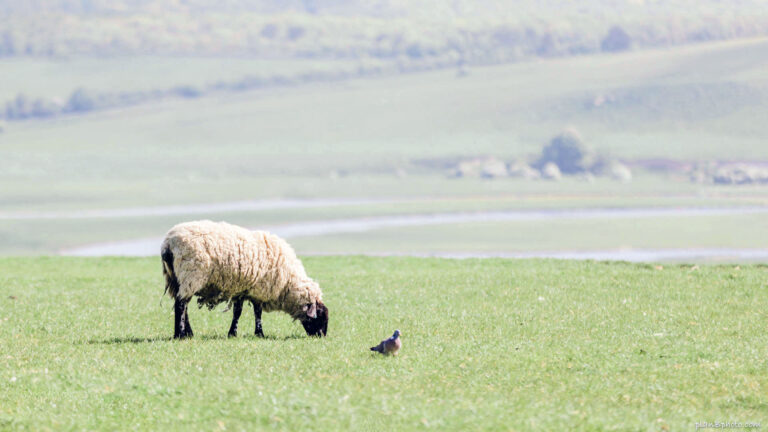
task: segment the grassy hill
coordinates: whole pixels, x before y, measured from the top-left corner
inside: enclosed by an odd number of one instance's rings
[[[0,258],[0,350],[0,426],[7,429],[225,429],[229,430],[321,428],[325,429],[556,430],[647,429],[678,430],[694,428],[695,422],[723,419],[764,423],[766,416],[766,320],[766,268],[752,266],[680,267],[531,260],[445,260],[402,258],[306,258],[307,271],[320,282],[331,313],[328,338],[306,339],[300,326],[278,312],[263,315],[266,339],[253,338],[250,310],[244,314],[238,339],[225,338],[231,315],[192,308],[193,340],[172,341],[171,301],[160,302],[162,285],[158,259]],[[403,349],[396,359],[373,355],[367,348],[397,328],[403,332]]]
[[[57,59],[18,57],[0,58],[0,79],[4,84],[0,90],[0,102],[10,102],[20,94],[33,98],[46,98],[66,102],[75,89],[84,88],[97,93],[136,92],[170,89],[176,87],[192,87],[202,89],[220,82],[234,82],[249,76],[271,77],[277,75],[291,77],[310,70],[350,70],[356,66],[353,62],[336,60],[264,59],[238,58],[125,56],[103,58],[81,57],[65,59]]]
[[[560,182],[450,178],[455,161],[489,154],[505,160],[535,158],[545,143],[565,127],[575,127],[593,149],[631,163],[655,158],[689,164],[723,160],[768,160],[765,145],[768,48],[768,42],[761,39],[662,50],[550,60],[501,66],[469,68],[467,76],[445,71],[271,88],[185,100],[166,100],[146,105],[41,121],[8,122],[0,138],[0,212],[53,211],[285,198],[432,198],[413,210],[399,205],[386,214],[552,206],[572,207],[662,205],[765,205],[766,187],[732,188],[692,184],[683,173],[647,173],[637,164],[633,183],[623,184],[602,178],[592,183],[573,178]],[[63,220],[11,219],[0,228],[5,252],[48,252],[92,242],[161,235],[178,220],[203,217],[221,218],[255,227],[290,221],[378,215],[382,206],[366,205],[271,214],[256,212],[159,217]],[[163,68],[125,58],[106,61],[104,70],[137,72],[143,79],[127,86],[183,79],[196,84],[209,79],[211,62],[191,61],[184,73],[170,78]],[[8,63],[27,72],[26,83],[66,89],[75,73],[57,73],[38,64]],[[683,246],[687,237],[671,222],[657,234],[645,237]],[[283,65],[244,61],[232,73]],[[516,250],[528,244],[487,243],[486,250]],[[306,251],[322,252],[313,246],[330,242],[321,239],[306,243]],[[630,228],[620,246],[634,243]],[[747,241],[742,246],[755,247],[747,236],[734,236]],[[544,225],[537,228],[554,233],[558,228]],[[710,239],[728,239],[726,230]],[[78,71],[78,59],[67,65]],[[723,225],[740,226],[734,218]]]
[[[315,177],[323,184],[331,173],[390,176],[402,169],[407,173],[445,175],[445,170],[431,171],[419,162],[489,154],[507,158],[535,156],[546,142],[566,126],[578,128],[590,146],[619,158],[667,158],[700,161],[715,160],[768,159],[768,150],[761,144],[768,131],[763,121],[768,84],[762,72],[768,64],[768,41],[757,40],[648,52],[544,61],[507,66],[473,68],[465,78],[448,71],[249,92],[236,97],[224,96],[166,103],[45,122],[12,123],[0,137],[3,147],[1,178],[7,182],[33,181],[36,189],[51,190],[51,185],[81,184],[83,193],[99,184],[158,185],[180,179],[218,181],[237,178],[247,182],[273,176]],[[42,80],[49,75],[42,73],[28,81]],[[728,61],[737,55],[743,62]]]
[[[661,2],[619,0],[559,1],[464,0],[451,2],[390,0],[382,1],[307,1],[237,0],[218,2],[204,0],[177,2],[154,1],[52,0],[24,1],[2,0],[0,4],[0,55],[45,56],[153,54],[322,58],[389,59],[406,67],[451,64],[461,61],[476,63],[496,63],[541,56],[547,57],[711,41],[763,35],[768,31],[768,8],[760,0],[741,0],[735,3],[712,0]]]

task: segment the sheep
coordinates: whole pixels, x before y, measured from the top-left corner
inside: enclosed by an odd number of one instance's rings
[[[256,335],[263,336],[261,321],[261,311],[281,310],[301,322],[308,336],[326,336],[329,313],[322,301],[322,293],[317,283],[306,275],[305,269],[290,245],[280,237],[263,231],[253,231],[223,222],[218,223],[206,220],[178,224],[169,230],[161,244],[161,255],[166,292],[174,299],[175,321],[174,338],[180,339],[193,336],[187,311],[187,305],[193,296],[197,296],[199,306],[207,305],[210,309],[225,301],[234,307],[233,319],[228,336],[235,336],[244,300],[249,300],[253,305],[256,318]]]

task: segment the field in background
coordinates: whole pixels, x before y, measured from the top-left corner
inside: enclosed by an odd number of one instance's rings
[[[575,55],[730,39],[764,35],[768,32],[768,8],[761,0],[741,0],[734,4],[713,0],[681,0],[670,2],[591,0],[578,2],[487,0],[427,1],[411,2],[400,0],[352,1],[345,0],[323,1],[230,0],[225,3],[202,0],[179,2],[116,0],[31,0],[23,2],[0,0],[0,56],[41,56],[54,57],[141,54],[313,58],[387,59],[405,69],[416,67],[437,67],[465,62],[476,64],[515,61],[527,58]]]
[[[269,77],[279,75],[288,77],[312,70],[350,70],[356,66],[356,62],[339,60],[276,59],[185,57],[146,56],[137,56],[53,58],[16,57],[0,58],[0,79],[3,83],[0,93],[0,104],[4,104],[22,94],[32,98],[42,97],[56,99],[65,102],[75,89],[82,88],[96,92],[114,92],[149,91],[184,86],[200,88],[220,82],[230,82],[242,79],[247,76]]]
[[[0,258],[0,351],[0,427],[15,429],[176,429],[190,425],[206,429],[247,430],[255,427],[341,429],[502,429],[507,430],[692,429],[697,421],[724,419],[765,423],[767,374],[765,337],[767,297],[764,287],[767,273],[763,266],[666,266],[590,263],[543,260],[440,260],[434,259],[337,257],[304,259],[309,273],[320,282],[332,315],[327,339],[306,339],[300,326],[279,312],[264,315],[266,339],[254,339],[251,310],[244,312],[239,339],[225,338],[231,314],[191,309],[193,340],[173,342],[171,300],[161,300],[163,284],[158,259]],[[366,349],[396,329],[402,330],[404,347],[398,358],[375,357]]]
[[[768,151],[762,144],[766,132],[764,118],[768,96],[768,40],[753,40],[606,56],[591,56],[471,69],[468,76],[458,78],[453,70],[376,79],[365,79],[250,92],[237,97],[216,97],[165,103],[48,122],[9,123],[2,138],[5,155],[3,177],[12,179],[23,174],[13,169],[21,150],[35,150],[40,162],[36,169],[65,179],[96,175],[107,181],[119,176],[166,178],[181,175],[215,179],[223,176],[314,175],[328,175],[331,170],[347,173],[361,170],[388,173],[412,167],[414,160],[490,154],[505,157],[522,157],[538,153],[543,145],[566,126],[574,126],[594,148],[621,158],[720,159],[768,159]],[[57,79],[42,73],[28,82]]]
[[[766,161],[768,78],[768,41],[750,40],[603,56],[589,56],[488,67],[470,67],[466,76],[451,70],[289,87],[267,88],[243,93],[177,100],[45,121],[7,122],[0,136],[0,205],[2,253],[50,253],[90,243],[160,236],[177,221],[201,218],[223,219],[255,228],[297,222],[383,215],[470,212],[523,208],[580,207],[766,205],[768,188],[692,184],[684,172],[647,171],[643,161],[656,159],[676,165],[741,160]],[[632,165],[635,178],[628,185],[600,177],[592,182],[572,178],[558,182],[450,177],[457,161],[480,156],[533,161],[550,138],[568,126],[576,128],[590,147]],[[92,82],[109,86],[125,75],[124,90],[171,84],[199,84],[219,73],[213,60],[171,59],[156,64],[148,58],[119,58],[103,60],[69,60],[68,73],[57,74],[42,60],[13,60],[18,68],[29,68],[25,83],[63,90],[75,84],[78,70],[101,64],[113,79]],[[215,203],[244,200],[317,198],[386,199],[390,204],[362,204],[272,212],[263,211],[180,213],[162,217],[141,214],[120,218],[32,219],[18,215],[105,209]],[[615,247],[636,247],[658,238],[657,246],[685,246],[691,236],[677,229],[687,221],[658,221],[657,235],[635,235],[630,224],[613,232]],[[440,245],[453,228],[415,228],[400,233],[398,247],[423,251],[426,238]],[[301,66],[287,61],[228,60],[231,77],[256,69],[277,73]],[[513,251],[529,249],[537,239],[516,241],[508,235],[484,237],[484,250]],[[729,245],[755,247],[754,238],[717,230],[694,244],[703,245],[725,239]],[[326,238],[300,240],[301,252],[338,252]],[[392,241],[354,246],[353,251],[381,250]],[[540,232],[558,232],[559,228],[543,223],[525,228]],[[725,218],[723,225],[746,231],[737,218]],[[359,244],[353,235],[338,237],[347,245]],[[469,237],[443,248],[477,243]],[[570,240],[570,247],[591,248],[590,244]],[[375,240],[393,232],[383,231],[370,235]],[[704,220],[691,220],[691,226],[703,226]],[[411,199],[422,200],[418,205],[401,203]],[[141,80],[126,79],[134,72]]]

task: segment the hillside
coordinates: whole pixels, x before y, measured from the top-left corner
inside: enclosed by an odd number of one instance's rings
[[[50,253],[90,243],[160,236],[178,220],[206,217],[223,219],[253,227],[285,223],[370,216],[550,207],[766,205],[766,186],[732,187],[693,183],[684,168],[732,160],[766,161],[767,111],[768,41],[759,39],[617,54],[587,56],[505,65],[467,68],[465,75],[446,71],[267,88],[181,99],[44,120],[8,122],[0,138],[0,214],[4,219],[0,233],[6,253]],[[334,234],[351,251],[478,251],[507,252],[554,247],[569,227],[583,233],[600,226],[613,235],[600,247],[754,247],[765,227],[759,218],[726,216],[717,218],[654,219],[642,224],[593,222],[570,225],[552,222],[454,225],[441,228],[411,228],[364,236]],[[627,184],[604,178],[588,181],[576,176],[557,182],[510,179],[453,178],[457,161],[491,155],[503,161],[534,160],[548,141],[567,126],[579,130],[587,146],[631,165],[635,179]],[[140,212],[113,218],[68,217],[49,219],[62,211],[305,198],[352,198],[351,205],[307,208],[293,211],[217,211],[145,216]],[[141,80],[123,85],[160,85],[178,79],[204,83],[211,63],[191,60],[178,76],[148,67],[124,58],[102,64],[116,77],[140,74]],[[6,64],[26,72],[28,85],[55,90],[73,85],[72,75],[53,73],[46,60],[15,60]],[[296,240],[301,250],[311,252],[341,251],[324,236]],[[281,63],[245,62],[235,64],[238,74],[283,67]],[[587,235],[560,243],[576,250],[598,247]],[[533,236],[494,235],[494,230],[553,234],[544,243]],[[672,171],[649,171],[648,161],[682,167]],[[385,233],[402,235],[396,248],[380,237]],[[368,199],[393,199],[398,205],[370,203]],[[454,230],[458,233],[455,242],[441,241]],[[79,60],[72,60],[69,67],[77,69]],[[423,200],[416,206],[402,201]]]
[[[282,2],[269,0],[191,1],[166,1],[46,0],[25,1],[1,0],[0,5],[0,56],[48,56],[57,57],[79,55],[102,56],[137,54],[324,58],[387,59],[406,69],[436,67],[461,63],[499,63],[537,56],[548,57],[670,45],[764,35],[768,32],[768,4],[757,0],[731,2],[696,0],[657,2],[639,0],[539,1],[486,0],[445,2],[436,0],[412,2],[401,0],[351,2],[343,0],[324,2],[310,0]]]
[[[604,56],[577,57],[505,66],[471,68],[468,76],[458,76],[451,70],[396,77],[285,87],[163,103],[44,122],[11,123],[0,137],[3,143],[2,175],[5,180],[35,179],[41,187],[49,179],[86,180],[95,176],[105,181],[133,178],[154,179],[191,175],[207,178],[268,176],[281,174],[326,177],[333,171],[349,174],[358,172],[392,174],[398,169],[422,171],[432,166],[421,162],[487,154],[507,158],[536,156],[545,142],[568,125],[577,128],[591,146],[621,158],[666,158],[701,161],[713,160],[768,159],[763,141],[766,134],[765,103],[768,92],[768,41],[758,40]],[[35,149],[37,171],[19,171],[15,165]],[[46,69],[38,75],[27,74],[28,84],[50,80]]]

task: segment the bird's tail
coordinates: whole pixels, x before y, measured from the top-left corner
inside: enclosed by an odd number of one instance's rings
[[[371,347],[370,350],[373,351],[378,352],[382,352],[379,346],[374,346],[376,347]]]

